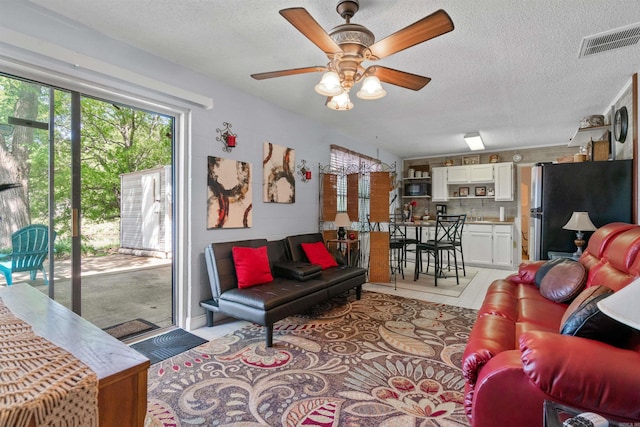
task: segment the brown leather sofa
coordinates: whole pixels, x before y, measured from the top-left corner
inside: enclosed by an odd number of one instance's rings
[[[465,381],[465,409],[473,427],[515,426],[522,427],[539,427],[543,425],[543,405],[545,400],[556,402],[583,412],[595,412],[615,421],[640,425],[640,333],[631,330],[623,345],[615,346],[596,340],[558,333],[569,304],[552,301],[542,296],[535,284],[535,275],[546,262],[530,262],[521,264],[518,274],[493,282],[489,287],[464,353],[462,362]],[[579,260],[588,273],[585,289],[602,285],[617,291],[628,284],[640,275],[640,225],[613,223],[602,227],[593,234],[586,250]]]
[[[217,312],[235,318],[252,322],[266,327],[266,347],[272,347],[274,323],[293,314],[299,314],[336,295],[355,289],[357,299],[360,299],[362,284],[366,283],[366,269],[344,265],[323,270],[309,269],[310,265],[301,247],[301,243],[310,243],[323,242],[322,234],[318,233],[291,236],[279,241],[270,241],[259,239],[211,244],[205,248],[205,257],[212,294],[212,298],[199,304],[207,310],[207,326],[213,326],[213,313]],[[234,246],[257,248],[266,245],[271,270],[274,276],[274,281],[262,285],[243,288],[238,287],[232,252]],[[307,280],[304,276],[305,270],[312,271]]]

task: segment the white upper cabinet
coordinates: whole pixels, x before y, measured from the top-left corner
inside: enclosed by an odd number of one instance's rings
[[[476,165],[454,166],[448,168],[448,183],[451,184],[480,183],[494,182],[494,164],[484,164],[482,165]]]
[[[468,183],[470,179],[470,173],[469,166],[452,166],[447,168],[447,181],[449,184],[464,183]]]
[[[513,163],[501,163],[495,164],[495,201],[513,201],[514,197],[513,185]]]
[[[494,182],[494,164],[484,164],[482,165],[476,165],[468,166],[469,170],[469,182],[473,183],[484,182]]]

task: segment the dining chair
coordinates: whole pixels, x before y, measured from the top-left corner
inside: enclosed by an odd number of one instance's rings
[[[453,255],[456,278],[456,283],[459,284],[459,278],[457,260],[457,252],[455,244],[456,234],[463,223],[465,215],[439,215],[436,217],[435,238],[424,242],[420,242],[416,244],[416,260],[414,274],[414,281],[417,281],[422,268],[422,256],[424,252],[427,256],[427,266],[425,272],[428,272],[431,258],[434,260],[434,270],[435,286],[437,286],[438,277],[446,278],[443,267],[445,252],[448,258]]]
[[[467,277],[466,276],[466,271],[465,266],[463,249],[462,242],[462,234],[463,230],[466,220],[466,213],[461,215],[461,222],[456,230],[455,238],[453,242],[454,246],[456,250],[460,255],[461,263],[461,267],[463,272],[463,276]]]

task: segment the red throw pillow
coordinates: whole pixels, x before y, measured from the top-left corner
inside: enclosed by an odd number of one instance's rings
[[[233,247],[232,252],[239,288],[244,288],[267,283],[273,281],[273,277],[270,268],[266,245],[258,248],[242,247]]]
[[[332,267],[338,266],[338,264],[334,258],[331,255],[323,243],[324,242],[317,242],[315,243],[301,243],[301,246],[307,257],[309,261],[313,264],[320,265],[323,270]]]

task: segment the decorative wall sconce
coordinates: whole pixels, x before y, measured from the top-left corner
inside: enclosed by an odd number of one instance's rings
[[[306,161],[302,160],[300,165],[298,165],[298,170],[302,180],[304,182],[310,181],[312,177],[312,173],[310,168],[306,165]]]
[[[216,130],[220,135],[215,139],[224,144],[223,150],[227,152],[231,152],[233,148],[235,148],[237,143],[236,140],[237,135],[231,132],[230,129],[233,126],[227,122],[223,122],[224,129],[217,128]]]

